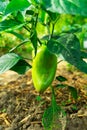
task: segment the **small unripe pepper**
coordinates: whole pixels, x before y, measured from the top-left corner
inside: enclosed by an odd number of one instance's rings
[[[33,61],[32,70],[32,78],[34,85],[34,86],[38,92],[44,92],[51,84],[55,76],[56,71],[57,67],[57,58],[55,54],[51,53],[48,49],[46,45],[42,45],[38,50],[36,56]]]

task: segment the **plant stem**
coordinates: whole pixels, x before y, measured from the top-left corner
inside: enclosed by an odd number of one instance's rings
[[[30,32],[30,29],[26,26],[24,25],[23,27],[29,32]]]
[[[51,84],[50,88],[51,87],[52,94],[52,98],[55,98],[55,93],[54,88]]]
[[[36,15],[35,27],[36,28],[38,20],[38,12]]]
[[[37,39],[40,44],[41,46],[42,44],[42,43],[38,37],[37,38]]]
[[[18,45],[13,48],[8,52],[10,52],[14,51],[16,49],[27,42],[31,41],[30,40],[26,40],[22,42]]]
[[[52,31],[51,38],[52,38],[54,31],[55,23],[53,23],[52,26]]]
[[[61,60],[56,63],[58,64],[64,60]]]

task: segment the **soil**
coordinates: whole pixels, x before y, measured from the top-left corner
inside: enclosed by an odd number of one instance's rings
[[[43,114],[45,109],[50,105],[51,101],[51,91],[49,87],[43,94],[39,94],[34,88],[32,81],[31,70],[30,70],[24,75],[19,75],[16,73],[12,71],[8,71],[0,76],[0,130],[44,130],[42,123],[42,116]],[[56,100],[58,104],[62,106],[66,113],[66,116],[61,118],[61,120],[62,128],[56,130],[87,130],[87,75],[77,70],[73,67],[67,65],[66,62],[61,62],[58,66],[57,73],[56,71],[56,76],[62,75],[63,76],[67,78],[67,81],[66,81],[62,83],[66,84],[70,86],[73,86],[77,89],[79,97],[76,101],[74,100],[66,87],[64,88],[56,89]],[[55,79],[53,82],[54,87],[60,82]],[[40,97],[40,102],[39,100]],[[57,129],[52,129],[55,130]]]

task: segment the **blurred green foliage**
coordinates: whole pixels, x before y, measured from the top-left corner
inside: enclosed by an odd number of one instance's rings
[[[18,45],[21,41],[21,40],[14,35],[10,33],[8,33],[4,32],[0,34],[0,55],[4,55],[2,54],[9,52],[13,47]],[[20,55],[24,56],[25,57],[29,57],[27,56],[31,55],[32,50],[33,48],[31,43],[27,42],[27,43],[20,47],[15,50],[14,51],[14,52],[19,54]],[[23,37],[28,37],[28,33],[23,29],[18,30],[19,33],[21,33],[21,35],[25,36]]]
[[[61,14],[60,16],[59,14],[59,19],[57,21],[55,25],[55,32],[53,33],[58,34],[64,32],[75,30],[76,28],[78,29],[78,33],[75,34],[78,36],[78,37],[80,41],[81,47],[83,50],[84,48],[84,44],[83,46],[84,41],[87,37],[87,18],[83,16],[73,15],[65,14]],[[0,34],[0,55],[1,55],[7,52],[15,46],[19,44],[21,41],[21,40],[12,34],[11,34],[7,32],[4,32]],[[45,19],[45,21],[50,18],[49,17],[48,14],[43,13],[42,14],[42,10],[39,14],[39,20],[37,24],[37,33],[40,38],[41,38],[47,34],[48,34],[48,32],[47,27],[46,29],[43,23],[44,19]],[[15,52],[19,52],[17,53],[24,55],[22,56],[26,56],[30,55],[33,48],[32,44],[30,43],[26,43],[26,44],[16,49]],[[25,29],[21,28],[19,30],[18,28],[18,33],[19,33],[25,38],[29,37],[29,31],[28,33]],[[44,14],[43,19],[43,21],[41,21],[42,19],[42,15]],[[80,27],[82,30],[79,31]],[[51,31],[51,28],[50,29]]]
[[[87,39],[87,17],[86,19],[85,15],[81,16],[82,15],[74,15],[74,13],[78,14],[78,11],[74,9],[74,11],[73,13],[70,9],[71,13],[65,14],[60,12],[60,14],[58,14],[57,10],[55,5],[57,4],[55,0],[55,4],[54,2],[55,9],[55,13],[51,12],[53,11],[51,7],[50,9],[51,4],[50,6],[50,0],[49,3],[47,1],[43,0],[43,4],[47,9],[49,6],[50,11],[49,9],[46,13],[45,10],[41,9],[38,10],[39,6],[37,4],[41,2],[38,0],[29,0],[32,2],[28,3],[26,0],[22,5],[22,3],[13,9],[14,8],[10,8],[10,5],[11,7],[13,3],[15,6],[15,0],[13,0],[13,2],[9,4],[8,3],[9,2],[8,0],[4,2],[1,0],[0,5],[1,5],[0,12],[0,20],[2,20],[1,17],[4,12],[5,9],[5,13],[4,15],[7,17],[7,14],[14,13],[12,14],[16,19],[22,23],[26,22],[24,21],[28,21],[32,20],[32,16],[35,17],[38,13],[38,20],[36,28],[38,37],[40,38],[46,35],[48,35],[49,32],[48,31],[47,26],[43,25],[48,22],[49,25],[49,21],[52,20],[52,23],[55,22],[56,17],[57,19],[55,26],[55,32],[53,33],[58,34],[64,32],[70,31],[70,29],[72,33],[74,31],[72,30],[78,29],[78,34],[77,32],[76,34],[80,40],[81,48],[84,49],[84,45],[83,44],[85,39]],[[12,34],[4,31],[3,34],[1,31],[0,36],[0,55],[1,55],[7,52],[15,46],[17,46],[21,41],[21,40]],[[23,56],[27,55],[31,52],[33,48],[31,43],[26,43],[26,44],[19,47],[14,51],[19,53],[23,55]],[[16,33],[17,31],[19,35],[20,34],[26,39],[27,37],[28,39],[30,34],[22,27],[22,28],[16,30]],[[21,11],[29,6],[30,6],[30,3],[32,3],[32,5],[28,11],[26,12],[26,16],[28,16],[29,17],[25,17],[25,12]],[[20,7],[20,10],[16,15],[15,10],[19,10]],[[83,12],[84,12],[83,14],[85,14],[85,11],[86,11],[84,8]],[[51,24],[50,29],[50,33],[52,29]],[[82,6],[84,6],[83,1],[81,5]],[[17,1],[20,3],[20,0]],[[67,11],[69,12],[69,8]],[[12,17],[11,15],[9,18]],[[7,8],[6,6],[8,4]],[[2,26],[1,29],[3,29]],[[79,30],[80,29],[81,27],[81,30]],[[66,3],[65,1],[64,3]],[[80,11],[79,13],[81,13]],[[46,5],[45,3],[46,2]],[[47,4],[48,3],[48,6]],[[35,8],[36,7],[38,8]]]

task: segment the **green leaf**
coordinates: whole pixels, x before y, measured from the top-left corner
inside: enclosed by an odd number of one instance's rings
[[[60,106],[58,106],[54,97],[53,95],[52,99],[52,103],[51,106],[48,107],[44,112],[42,120],[43,125],[45,129],[46,130],[61,130],[62,129],[61,126],[62,128],[60,120],[59,119],[60,114],[61,110]]]
[[[14,66],[21,58],[20,56],[14,53],[8,53],[0,57],[0,74],[4,73],[5,72]]]
[[[87,58],[87,52],[83,51],[81,51],[81,57],[83,58]]]
[[[0,23],[0,31],[13,31],[15,29],[21,28],[24,24],[25,23],[21,24],[20,23],[10,19],[11,20],[5,20],[1,22]]]
[[[34,5],[35,5],[39,4],[41,0],[30,0],[30,2]]]
[[[61,76],[57,76],[56,79],[61,82],[67,81],[67,79],[65,77]]]
[[[44,23],[46,18],[46,12],[43,10],[41,10],[39,18],[39,21],[42,23]]]
[[[57,19],[58,18],[61,16],[57,13],[55,13],[48,11],[47,12],[49,15],[51,19],[51,20],[55,22]]]
[[[19,23],[24,23],[25,21],[25,15],[24,11],[22,12],[23,11],[18,11],[16,17],[17,21],[21,22]]]
[[[59,42],[55,40],[57,39],[53,40],[55,39],[50,39],[52,40],[48,41],[47,46],[50,52],[51,50],[52,53],[56,53],[54,54],[59,55],[60,54],[62,49],[62,45],[59,43],[57,43]],[[47,37],[46,36],[46,38],[47,38]]]
[[[71,86],[68,86],[68,88],[71,93],[72,97],[76,100],[78,97],[77,89]]]
[[[11,0],[9,4],[8,4],[6,8],[4,16],[5,15],[7,15],[12,13],[16,11],[16,12],[19,11],[23,11],[30,6],[30,2],[29,4],[28,0],[18,0],[14,1],[16,0]]]
[[[52,107],[51,106],[44,111],[43,120],[42,118],[43,125],[45,129],[46,130],[52,130],[52,126],[50,125],[52,125],[53,113]]]
[[[80,70],[86,73],[87,73],[87,63],[82,59],[81,54],[80,47],[80,43],[77,37],[73,34],[67,34],[63,36],[58,39],[58,42],[62,44],[60,45],[64,45],[62,47],[61,53],[65,59],[67,61],[71,64],[78,68]]]
[[[68,86],[65,84],[57,84],[56,87],[59,88],[64,88]]]
[[[51,12],[63,14],[67,14],[80,15],[87,16],[87,0],[52,0],[46,1],[48,0],[42,0],[41,3],[46,10]]]
[[[4,13],[6,7],[9,2],[7,1],[0,0],[0,12],[3,13]]]
[[[73,33],[82,32],[82,28],[80,27],[76,27],[72,26],[69,30],[65,31],[62,31],[62,33]]]
[[[44,40],[48,41],[49,39],[49,35],[46,35],[42,37],[41,40]],[[54,34],[52,37],[52,38],[57,39],[60,37],[59,34]],[[54,40],[53,42],[51,38],[51,43],[52,41],[54,45]],[[49,40],[48,44],[50,42]],[[50,45],[51,45],[51,44],[50,43]]]
[[[34,11],[32,10],[27,10],[26,13],[28,15],[34,15]]]
[[[25,60],[21,59],[10,69],[20,74],[25,74],[25,72],[27,72],[31,67],[32,66],[28,64]]]
[[[49,41],[47,45],[49,50],[58,55],[61,53],[66,61],[67,61],[71,64],[78,68],[79,70],[84,72],[87,73],[87,64],[82,58],[80,48],[80,43],[77,37],[73,34],[65,34],[59,38],[56,40],[57,39],[53,40],[55,39]]]
[[[24,41],[25,39],[22,34],[20,34],[14,31],[10,31],[8,32],[14,35],[18,38]]]

